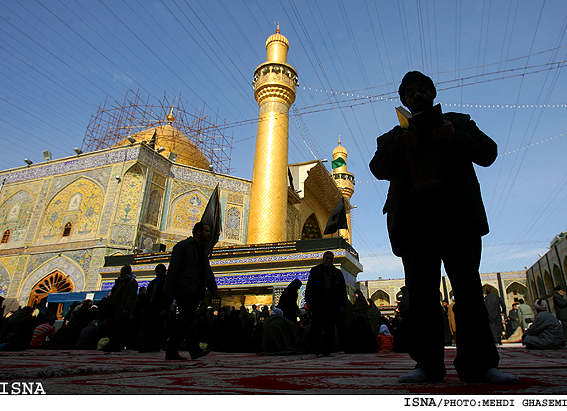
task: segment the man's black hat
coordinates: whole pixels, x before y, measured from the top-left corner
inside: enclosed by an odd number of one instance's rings
[[[433,98],[437,97],[436,96],[436,89],[434,84],[431,78],[425,75],[418,71],[411,71],[406,73],[401,82],[399,89],[399,93],[401,102],[406,106],[407,106],[405,98],[405,91],[407,87],[410,83],[418,81],[422,81],[429,87],[433,94]]]

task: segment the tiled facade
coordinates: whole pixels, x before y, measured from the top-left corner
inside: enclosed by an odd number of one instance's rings
[[[222,232],[217,246],[235,246],[246,244],[250,202],[251,181],[174,163],[153,151],[144,144],[137,144],[113,148],[0,172],[0,235],[9,234],[6,242],[0,244],[0,295],[15,298],[23,305],[28,303],[30,294],[41,281],[54,273],[63,274],[71,282],[73,291],[94,291],[109,288],[118,274],[116,266],[109,271],[103,267],[107,256],[151,253],[154,244],[164,244],[169,252],[178,241],[190,235],[194,223],[199,221],[213,189],[219,184],[222,221]],[[306,282],[310,268],[320,262],[322,252],[298,253],[213,259],[212,264],[220,287],[229,293],[249,286],[258,295],[276,293],[296,278]],[[317,174],[307,178],[305,194],[287,205],[294,217],[289,220],[288,241],[302,240],[302,229],[310,215],[316,215],[321,233],[336,198],[323,199],[309,190],[309,184],[333,183],[321,164],[314,163]],[[336,249],[336,260],[345,277],[350,294],[356,289],[356,275],[363,269],[357,259],[343,250]],[[154,265],[135,267],[142,286],[152,278]],[[336,188],[328,192],[334,196],[339,192]]]
[[[192,227],[199,219],[214,188],[219,183],[224,226],[219,245],[245,244],[245,222],[248,217],[250,181],[173,163],[140,143],[130,146],[113,148],[0,172],[0,233],[6,241],[0,244],[0,296],[17,298],[23,305],[27,304],[30,292],[41,279],[57,271],[69,277],[75,291],[98,290],[102,284],[100,272],[106,255],[130,254],[135,250],[150,251],[155,243],[163,243],[168,251],[180,240],[190,235]]]

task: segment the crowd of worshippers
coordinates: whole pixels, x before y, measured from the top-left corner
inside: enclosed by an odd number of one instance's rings
[[[89,299],[71,305],[56,331],[55,318],[50,318],[45,304],[35,307],[19,307],[2,316],[0,351],[20,351],[29,349],[121,351],[125,349],[146,353],[163,351],[176,322],[176,304],[163,290],[167,269],[162,263],[155,267],[156,277],[145,287],[138,288],[129,266],[123,267],[111,293],[95,305]],[[216,310],[202,302],[196,310],[195,327],[199,340],[212,351],[238,353],[285,354],[316,353],[318,348],[312,346],[309,335],[312,314],[305,305],[299,308],[299,291],[303,283],[296,278],[284,290],[275,306],[223,306]],[[394,338],[401,328],[401,318],[398,314],[395,318],[383,316],[372,300],[367,298],[357,289],[354,304],[347,300],[336,324],[333,352],[360,353],[405,351],[402,337]]]
[[[20,351],[29,349],[121,351],[125,349],[147,353],[165,350],[167,340],[175,326],[176,316],[176,303],[162,291],[166,275],[166,267],[161,263],[155,267],[156,277],[145,287],[138,288],[129,266],[124,266],[111,293],[95,305],[89,299],[71,305],[60,326],[56,331],[54,318],[50,318],[44,303],[35,308],[6,306],[0,296],[0,351]],[[314,345],[310,334],[313,313],[309,311],[307,303],[300,308],[298,304],[302,281],[295,279],[284,290],[275,306],[223,306],[217,310],[202,302],[196,311],[195,327],[199,340],[212,351],[235,353],[257,353],[267,355],[286,355],[308,353],[320,354],[320,347]],[[406,287],[401,287],[393,317],[383,315],[372,299],[366,298],[360,290],[356,290],[354,303],[347,298],[336,320],[330,352],[361,353],[374,353],[409,352],[407,321],[409,303]],[[503,333],[507,338],[503,342],[522,342],[529,349],[557,349],[565,346],[565,330],[567,303],[564,290],[558,287],[554,296],[554,303],[558,316],[550,314],[546,301],[538,298],[534,304],[535,311],[522,300],[515,303],[507,315],[502,316]],[[454,317],[458,310],[453,301],[443,301],[441,306],[445,322],[445,345],[455,344],[457,336]],[[488,297],[487,306],[491,311]]]
[[[485,302],[494,344],[499,345],[507,343],[520,343],[530,350],[561,349],[566,346],[567,336],[567,296],[564,286],[557,285],[552,296],[554,310],[557,315],[553,315],[545,299],[537,298],[534,302],[533,307],[529,305],[521,298],[515,298],[510,310],[506,313],[506,307],[501,297],[492,292],[488,286],[485,290]],[[445,322],[445,345],[456,343],[457,337],[455,318],[458,309],[453,298],[450,304],[446,301],[443,302],[443,310]]]

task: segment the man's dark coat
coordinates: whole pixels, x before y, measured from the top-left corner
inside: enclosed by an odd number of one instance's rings
[[[445,113],[442,118],[451,122],[454,128],[454,137],[449,143],[440,143],[437,151],[440,157],[439,163],[445,197],[449,199],[451,205],[468,225],[467,228],[475,230],[480,236],[487,234],[489,230],[485,209],[481,197],[480,187],[472,163],[488,168],[497,158],[497,144],[479,129],[469,115],[458,113]],[[387,199],[382,212],[387,215],[387,225],[394,255],[402,256],[407,241],[411,241],[411,227],[406,223],[412,205],[408,204],[409,180],[412,176],[408,174],[412,160],[405,143],[400,137],[402,130],[399,125],[377,139],[377,150],[369,168],[377,179],[390,181]]]
[[[326,269],[323,263],[311,268],[305,291],[305,302],[311,305],[311,310],[326,310],[335,311],[345,305],[347,297],[345,281],[342,272],[335,267],[331,267],[332,272],[331,287],[331,291],[329,295],[324,295],[324,273]]]
[[[169,291],[173,296],[180,295],[192,295],[198,300],[204,299],[205,295],[205,286],[213,293],[218,290],[214,275],[210,267],[208,256],[208,251],[205,247],[202,254],[199,258],[205,258],[206,273],[205,278],[199,278],[197,248],[197,243],[192,236],[175,245],[172,251],[170,263],[164,287],[164,291]]]
[[[503,327],[501,314],[505,314],[505,306],[501,298],[495,294],[489,292],[485,297],[485,303],[487,310],[489,318],[490,325],[493,336],[496,342],[500,343],[502,335]]]
[[[172,300],[170,297],[166,297],[164,293],[164,286],[166,277],[162,277],[156,276],[149,284],[147,288],[147,304],[144,310],[144,314],[148,315],[150,314],[155,315],[159,315],[163,311],[168,311],[171,306]]]

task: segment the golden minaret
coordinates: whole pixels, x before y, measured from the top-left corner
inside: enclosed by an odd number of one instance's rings
[[[298,78],[295,69],[287,63],[287,53],[289,49],[289,41],[280,33],[279,24],[275,34],[270,36],[266,41],[267,61],[257,67],[254,73],[254,94],[260,109],[251,192],[250,209],[247,239],[248,244],[277,242],[287,240],[286,235],[288,175],[288,144],[289,110],[295,99]]]
[[[350,200],[354,192],[355,179],[353,174],[347,171],[347,164],[346,162],[348,154],[347,150],[341,145],[340,136],[339,134],[338,145],[333,151],[333,165],[338,165],[338,167],[333,169],[331,175],[339,189],[345,200],[346,213],[347,217],[348,230],[343,229],[339,230],[339,234],[351,244],[352,244],[352,229],[350,208],[351,210]]]

